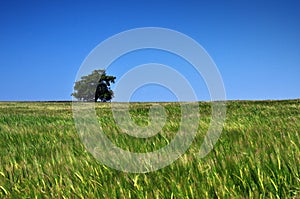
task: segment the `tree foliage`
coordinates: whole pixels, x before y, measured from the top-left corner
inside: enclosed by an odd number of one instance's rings
[[[73,96],[79,100],[82,101],[90,101],[88,102],[95,101],[95,103],[98,99],[102,101],[103,102],[110,101],[113,97],[114,93],[113,92],[110,88],[110,84],[115,82],[116,77],[106,75],[106,74],[105,70],[94,70],[91,74],[84,76],[82,76],[80,80],[76,82],[74,88],[75,92],[71,94]]]

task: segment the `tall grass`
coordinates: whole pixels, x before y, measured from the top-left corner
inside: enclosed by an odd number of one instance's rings
[[[42,103],[0,102],[0,198],[7,198],[300,198],[300,144],[299,140],[300,122],[300,100],[288,100],[286,101],[233,101],[227,103],[227,116],[222,135],[211,153],[202,159],[198,158],[198,153],[204,136],[208,128],[211,116],[210,112],[211,104],[200,102],[200,116],[199,127],[196,138],[186,153],[172,164],[158,171],[144,174],[132,174],[112,169],[100,163],[86,151],[76,131],[72,116],[71,103]],[[155,136],[147,139],[132,138],[126,134],[120,132],[112,117],[109,104],[98,103],[97,108],[97,114],[108,137],[118,146],[131,151],[144,152],[156,150],[168,144],[174,137],[179,127],[180,107],[177,103],[159,103],[166,108],[168,118],[162,132]],[[148,111],[151,104],[147,103],[131,103],[131,114],[134,121],[140,125],[148,125]]]

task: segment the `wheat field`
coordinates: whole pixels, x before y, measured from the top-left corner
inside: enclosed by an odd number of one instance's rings
[[[211,104],[207,102],[199,102],[200,114],[199,127],[195,139],[185,154],[171,164],[155,172],[143,173],[128,173],[110,168],[97,160],[88,152],[82,143],[76,130],[73,118],[71,102],[0,102],[0,198],[7,198],[176,198],[300,198],[300,100],[284,100],[280,101],[227,101],[227,115],[222,134],[212,151],[205,158],[199,158],[197,154],[209,125],[211,117]],[[180,107],[178,103],[158,103],[165,108],[168,116],[165,125],[160,133],[150,138],[144,139],[133,138],[124,133],[120,133],[118,127],[113,119],[109,103],[97,103],[96,110],[99,120],[106,134],[114,144],[129,151],[142,152],[154,151],[168,144],[178,131],[180,119]],[[130,113],[135,123],[142,126],[148,124],[148,114],[151,103],[130,103]]]

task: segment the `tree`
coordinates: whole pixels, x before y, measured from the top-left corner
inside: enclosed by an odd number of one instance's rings
[[[86,76],[82,76],[80,80],[76,82],[74,88],[75,92],[71,94],[73,96],[79,100],[82,101],[90,101],[88,102],[95,101],[95,102],[99,99],[103,102],[105,102],[110,101],[113,97],[114,93],[113,92],[110,88],[110,84],[115,82],[116,77],[106,75],[106,74],[105,70],[94,70],[91,74]]]

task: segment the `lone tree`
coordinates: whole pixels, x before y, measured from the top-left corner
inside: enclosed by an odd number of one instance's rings
[[[95,101],[95,103],[98,99],[104,102],[110,101],[113,97],[114,93],[113,92],[110,88],[110,84],[115,82],[116,77],[106,75],[106,74],[105,70],[94,70],[91,74],[86,76],[82,76],[80,81],[75,82],[74,88],[75,92],[71,94],[73,96],[79,100],[84,101],[89,101],[87,102]]]

